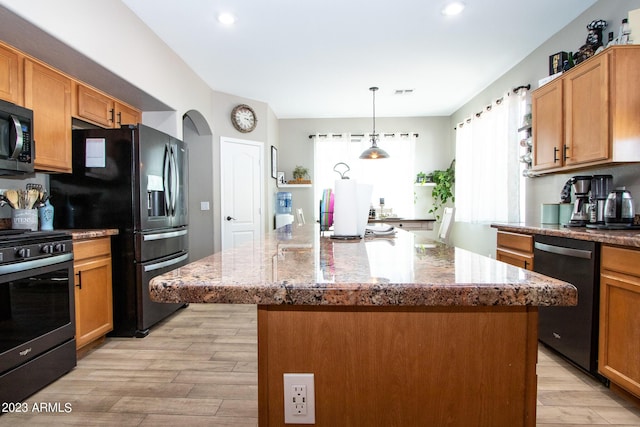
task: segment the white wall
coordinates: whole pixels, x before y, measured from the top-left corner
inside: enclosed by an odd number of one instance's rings
[[[577,51],[585,42],[587,35],[586,25],[597,18],[607,20],[608,28],[604,31],[605,35],[611,30],[617,35],[622,18],[626,17],[628,11],[640,8],[640,0],[600,0],[571,23],[531,53],[520,63],[515,66],[452,115],[450,125],[451,130],[457,124],[501,96],[505,91],[523,84],[531,83],[532,90],[538,87],[538,81],[548,75],[548,56],[560,51]],[[540,223],[540,203],[557,203],[563,185],[572,174],[559,174],[527,179],[526,184],[526,222]],[[452,231],[451,240],[457,246],[469,249],[481,254],[495,256],[496,232],[486,224],[470,224],[456,223]],[[635,197],[636,204],[640,203],[640,166],[632,165],[596,170],[581,171],[577,174],[601,174],[608,173],[614,175],[614,185],[626,184]]]

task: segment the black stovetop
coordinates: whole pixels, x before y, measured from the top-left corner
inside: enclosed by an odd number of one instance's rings
[[[71,235],[63,231],[36,231],[12,229],[2,229],[0,232],[0,249],[5,248],[14,248],[28,245],[41,244],[51,244],[68,240],[71,240]]]

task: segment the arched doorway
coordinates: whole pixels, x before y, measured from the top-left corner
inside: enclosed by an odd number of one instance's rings
[[[219,245],[219,233],[215,229],[218,222],[216,205],[219,198],[219,191],[216,191],[215,182],[217,175],[217,168],[219,153],[214,149],[213,138],[213,133],[207,121],[198,111],[191,110],[183,115],[183,139],[189,149],[189,185],[188,189],[189,235],[189,247],[190,259],[194,261],[213,253]]]

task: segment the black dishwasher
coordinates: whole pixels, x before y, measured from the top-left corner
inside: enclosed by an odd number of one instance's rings
[[[556,351],[577,366],[597,377],[598,328],[599,298],[599,243],[553,236],[534,235],[534,271],[572,284],[578,289],[578,305],[571,307],[539,307],[539,340]]]

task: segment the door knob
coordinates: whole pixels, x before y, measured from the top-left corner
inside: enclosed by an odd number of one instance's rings
[[[226,219],[228,221],[235,220],[237,219],[230,216],[227,216]]]

